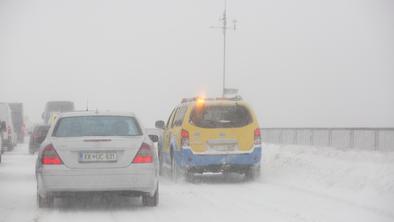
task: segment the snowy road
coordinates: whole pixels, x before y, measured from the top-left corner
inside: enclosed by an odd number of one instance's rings
[[[35,187],[34,168],[35,156],[29,155],[25,144],[17,147],[14,151],[5,153],[0,168],[0,222],[19,221],[74,221],[182,221],[306,221],[394,221],[394,153],[383,154],[369,151],[344,151],[326,148],[266,145],[264,151],[262,179],[254,182],[243,182],[241,177],[234,175],[227,177],[212,175],[202,177],[195,183],[184,182],[174,183],[165,178],[161,178],[160,193],[160,205],[155,208],[142,207],[139,198],[107,197],[95,197],[75,200],[69,199],[56,201],[54,209],[38,209],[35,200]]]

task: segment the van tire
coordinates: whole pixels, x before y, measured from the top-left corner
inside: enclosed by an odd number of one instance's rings
[[[158,154],[159,160],[159,175],[162,176],[164,175],[164,165],[163,160],[164,162],[161,151],[159,150]]]
[[[177,181],[178,177],[178,171],[175,159],[173,152],[171,152],[171,178],[173,181]]]
[[[174,154],[173,150],[172,152],[171,150],[171,179],[175,182],[177,182],[179,179],[180,178],[184,175],[182,169],[177,165],[176,160]]]
[[[185,178],[187,182],[189,182],[193,183],[197,182],[196,177],[193,172],[189,171],[191,170],[186,170],[185,174]]]
[[[251,181],[255,180],[259,178],[261,173],[261,169],[260,165],[256,166],[252,166],[247,169],[245,173],[245,180],[247,181]]]

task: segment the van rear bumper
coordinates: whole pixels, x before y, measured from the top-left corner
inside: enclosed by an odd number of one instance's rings
[[[183,149],[179,154],[177,163],[184,168],[192,168],[207,167],[211,166],[215,168],[218,167],[238,168],[242,168],[259,164],[261,160],[262,150],[261,146],[255,146],[253,152],[248,153],[228,154],[214,154],[210,155],[204,154],[195,154],[189,149]]]

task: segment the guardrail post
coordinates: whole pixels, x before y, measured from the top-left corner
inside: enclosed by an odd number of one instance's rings
[[[281,129],[279,135],[279,143],[282,144],[283,144],[283,134],[282,136],[283,132],[283,129]]]
[[[298,142],[298,133],[297,129],[293,129],[295,130],[294,137],[294,144],[297,144]]]
[[[313,145],[314,145],[314,130],[313,129],[309,130],[311,131],[310,140],[310,144]]]
[[[354,148],[354,129],[350,129],[349,134],[349,138],[350,136],[349,141],[349,146],[350,148]]]
[[[328,146],[332,146],[332,129],[329,129],[328,132]]]
[[[378,150],[379,148],[379,131],[377,128],[375,131],[375,142],[374,140],[375,144],[374,143],[375,146],[375,150]]]

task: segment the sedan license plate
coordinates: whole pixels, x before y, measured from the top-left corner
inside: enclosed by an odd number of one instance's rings
[[[117,153],[115,152],[80,152],[79,159],[80,162],[116,162],[117,160]]]

